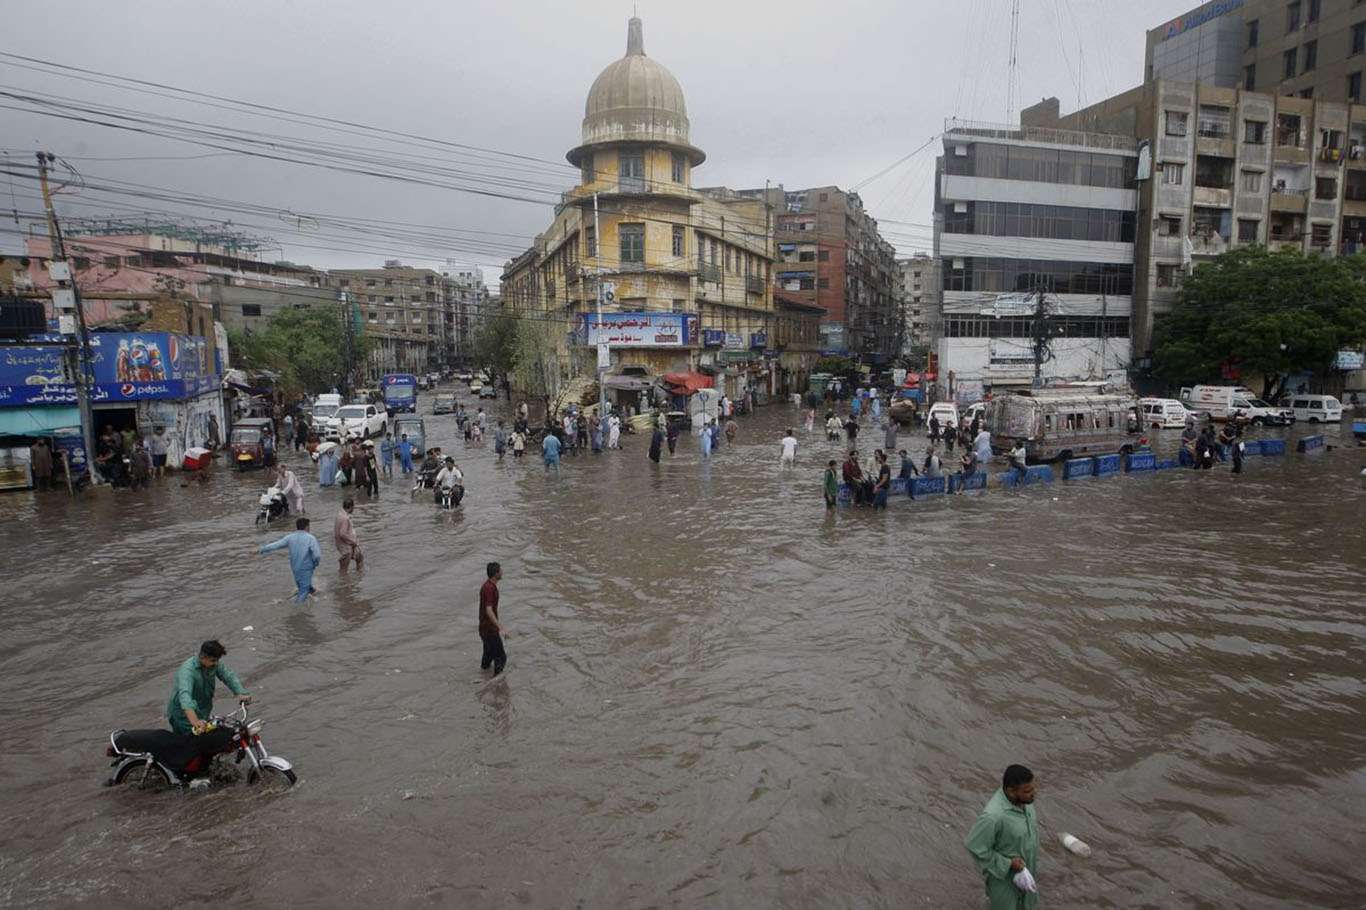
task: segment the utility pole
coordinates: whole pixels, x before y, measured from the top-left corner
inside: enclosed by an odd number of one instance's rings
[[[1015,98],[1019,81],[1018,72],[1018,25],[1020,6],[1020,0],[1013,0],[1011,20],[1008,79],[1007,87],[1006,126],[1013,125],[1015,114]]]
[[[1043,289],[1039,286],[1033,321],[1033,347],[1034,369],[1032,388],[1037,389],[1042,388],[1041,367],[1049,352],[1049,344],[1050,330],[1047,323],[1047,315]]]
[[[601,263],[601,241],[598,200],[596,191],[593,196],[594,266],[596,277],[596,324],[599,337],[602,337],[602,312],[604,284]],[[605,377],[610,364],[610,348],[600,341],[596,348],[597,362],[596,374],[599,387],[599,403],[598,418],[601,424],[607,417],[607,394],[605,386]]]
[[[93,466],[95,453],[90,389],[91,381],[89,332],[85,321],[82,302],[72,267],[66,256],[64,240],[54,208],[49,185],[48,168],[55,158],[50,152],[36,152],[39,171],[41,191],[45,207],[53,256],[49,266],[59,263],[66,275],[76,319],[77,339],[73,366],[86,467],[93,483],[102,482]],[[54,309],[59,309],[56,304],[57,295],[54,295]]]

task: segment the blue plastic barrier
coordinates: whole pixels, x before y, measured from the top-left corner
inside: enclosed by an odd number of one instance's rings
[[[980,471],[968,476],[965,482],[960,474],[951,475],[947,478],[948,482],[948,493],[955,493],[960,489],[965,491],[978,490],[985,490],[987,486],[987,476],[985,472]]]
[[[837,504],[842,505],[848,505],[852,504],[852,492],[849,484],[842,484],[838,487],[837,498]]]
[[[1072,458],[1063,464],[1063,479],[1068,480],[1077,478],[1095,476],[1095,458]]]
[[[1095,472],[1096,476],[1105,476],[1118,473],[1121,469],[1122,456],[1119,454],[1097,456],[1095,459]]]
[[[1297,444],[1297,451],[1303,453],[1312,451],[1323,448],[1325,441],[1325,437],[1321,435],[1313,435],[1300,438]]]
[[[1152,471],[1157,469],[1157,460],[1155,454],[1148,452],[1130,454],[1124,460],[1124,472],[1129,473]]]
[[[924,498],[933,495],[941,495],[945,493],[946,487],[946,480],[943,476],[934,478],[917,477],[912,479],[910,485],[910,496],[914,499]]]
[[[1159,471],[1164,470],[1174,469],[1182,467],[1177,459],[1164,459],[1156,462],[1154,469]]]
[[[1051,467],[1046,465],[1038,466],[1028,467],[1022,483],[1018,480],[1018,472],[1010,471],[996,475],[1002,486],[1011,487],[1041,483],[1053,483],[1054,475]]]
[[[893,478],[891,482],[890,491],[890,495],[909,495],[908,480],[903,478]]]
[[[1352,424],[1352,430],[1355,437],[1359,440],[1366,440],[1366,421],[1360,420],[1354,420]]]
[[[1284,439],[1261,439],[1259,449],[1262,456],[1276,456],[1286,454],[1286,444]]]

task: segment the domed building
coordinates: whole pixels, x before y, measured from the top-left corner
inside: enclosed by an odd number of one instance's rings
[[[502,306],[512,314],[564,318],[566,343],[559,345],[562,379],[594,375],[599,344],[608,344],[612,363],[607,383],[615,403],[648,408],[648,395],[640,395],[641,378],[702,371],[734,398],[753,385],[774,394],[775,357],[771,344],[775,313],[770,280],[773,252],[766,193],[740,195],[723,188],[694,189],[693,172],[707,157],[690,139],[690,123],[682,86],[669,69],[646,54],[641,19],[629,20],[625,55],[607,66],[593,82],[585,104],[581,140],[565,157],[581,171],[578,184],[565,192],[555,218],[530,249],[506,265],[502,278]],[[602,320],[597,318],[600,289]]]

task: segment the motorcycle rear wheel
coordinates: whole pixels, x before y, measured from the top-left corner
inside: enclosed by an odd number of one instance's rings
[[[289,789],[297,782],[297,776],[293,770],[283,770],[267,766],[260,769],[253,768],[248,774],[247,781],[249,785],[258,786],[271,791],[281,791]]]
[[[136,763],[123,766],[116,772],[113,782],[115,786],[123,786],[129,789],[158,791],[172,789],[175,785],[159,764],[153,763],[148,764]]]

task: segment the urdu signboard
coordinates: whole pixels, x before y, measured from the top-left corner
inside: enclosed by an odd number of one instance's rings
[[[629,347],[681,347],[697,344],[700,339],[698,317],[693,314],[657,312],[629,312],[625,313],[589,313],[581,316],[579,331],[580,339],[590,345],[607,345],[614,348]]]

